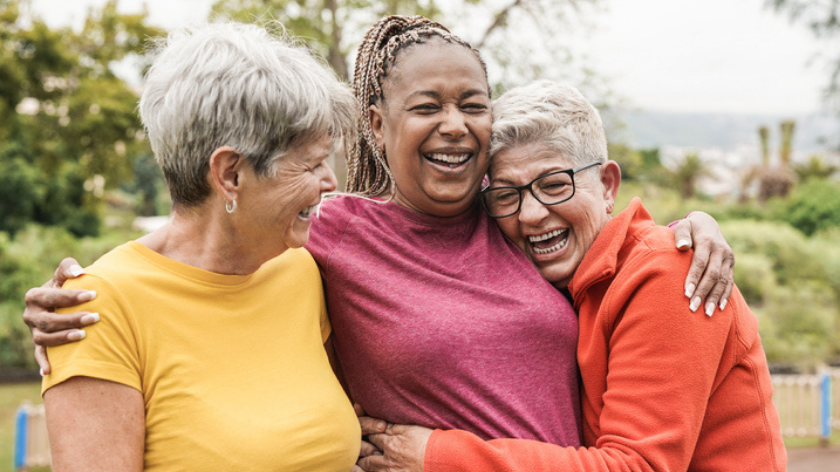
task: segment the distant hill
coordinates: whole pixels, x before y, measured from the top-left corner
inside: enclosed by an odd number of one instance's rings
[[[670,146],[703,148],[716,147],[726,151],[731,151],[745,147],[759,146],[758,127],[764,124],[770,128],[771,149],[777,149],[779,145],[779,123],[786,119],[795,119],[797,123],[794,138],[794,149],[799,153],[809,153],[835,149],[840,145],[840,119],[834,116],[813,114],[801,116],[720,114],[708,113],[676,113],[637,111],[618,111],[612,113],[625,127],[611,130],[608,136],[611,141],[624,142],[635,148],[648,148]]]

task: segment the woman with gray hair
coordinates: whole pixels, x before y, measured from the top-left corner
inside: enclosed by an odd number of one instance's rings
[[[778,416],[772,401],[772,385],[755,318],[737,289],[714,317],[689,316],[682,292],[673,285],[689,266],[691,255],[673,248],[671,230],[656,225],[638,198],[613,219],[612,215],[621,174],[616,162],[608,160],[606,139],[598,111],[574,88],[545,80],[509,91],[495,102],[489,186],[481,193],[487,213],[496,219],[502,232],[523,251],[549,283],[570,293],[580,320],[577,353],[581,376],[582,446],[578,448],[521,439],[495,439],[487,441],[470,432],[397,425],[369,438],[382,452],[359,460],[361,469],[374,472],[503,472],[670,471],[784,471],[787,461]],[[363,430],[371,422],[363,418]]]
[[[147,76],[139,110],[172,197],[172,219],[166,226],[109,252],[66,286],[93,290],[83,309],[101,318],[84,342],[50,348],[52,371],[42,381],[54,470],[283,470],[320,471],[350,470],[359,452],[360,430],[355,414],[333,372],[324,345],[330,334],[318,266],[302,246],[307,242],[311,218],[324,193],[336,189],[336,179],[326,162],[335,140],[351,129],[354,100],[350,91],[305,50],[256,26],[219,24],[173,33],[165,40]]]

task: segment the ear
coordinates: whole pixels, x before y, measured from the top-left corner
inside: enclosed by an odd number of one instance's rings
[[[384,141],[384,114],[382,109],[377,105],[371,105],[369,108],[369,119],[371,124],[371,128],[378,147],[384,151],[385,146]]]
[[[600,179],[603,189],[603,196],[609,214],[613,211],[621,179],[621,173],[619,165],[615,161],[609,160],[601,165],[600,174]]]
[[[241,172],[244,161],[240,153],[230,146],[222,146],[213,151],[209,161],[211,185],[214,188],[227,200],[232,200],[237,198],[241,189]]]

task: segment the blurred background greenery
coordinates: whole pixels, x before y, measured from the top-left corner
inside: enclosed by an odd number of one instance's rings
[[[640,196],[661,225],[683,217],[688,211],[703,210],[716,217],[736,254],[735,281],[760,320],[760,330],[769,361],[778,372],[811,372],[826,364],[840,364],[840,184],[838,180],[839,132],[833,127],[819,150],[796,150],[796,134],[815,134],[809,122],[784,119],[749,122],[747,141],[759,150],[753,160],[724,159],[705,151],[705,134],[712,127],[708,120],[695,127],[672,129],[675,116],[634,125],[680,136],[684,147],[679,150],[635,144],[624,131],[635,124],[616,112],[622,96],[578,54],[574,42],[562,42],[566,32],[609,0],[451,0],[444,14],[440,0],[214,0],[209,20],[262,21],[275,18],[319,53],[342,78],[348,78],[353,51],[365,28],[384,13],[421,14],[438,19],[459,32],[472,31],[469,38],[487,57],[494,93],[543,77],[572,82],[600,108],[608,126],[611,157],[619,162],[624,174],[617,211],[623,209],[633,196]],[[20,318],[25,290],[47,280],[62,257],[71,255],[86,265],[116,245],[143,234],[143,218],[168,215],[168,195],[136,112],[140,84],[124,72],[132,68],[136,77],[149,65],[144,48],[166,31],[150,23],[147,10],[131,14],[122,13],[118,0],[107,0],[89,10],[82,26],[50,26],[35,13],[29,0],[0,0],[0,383],[36,373],[29,333]],[[840,5],[827,6],[816,0],[767,0],[766,6],[809,27],[817,37],[827,38],[835,51]],[[38,384],[0,384],[0,471],[11,463],[11,427],[16,407],[22,399],[38,401]],[[840,56],[830,57],[825,101],[831,111],[840,112]],[[341,182],[346,174],[340,157],[332,162]],[[466,20],[480,16],[486,21],[477,27]],[[733,182],[721,192],[721,181]],[[541,39],[519,33],[526,30]]]
[[[109,0],[100,8],[90,9],[82,28],[51,27],[26,8],[27,0],[0,0],[0,372],[35,369],[28,331],[20,320],[26,288],[43,284],[61,258],[70,254],[86,265],[117,244],[143,233],[136,218],[168,214],[168,197],[136,112],[138,88],[113,71],[128,64],[140,71],[148,65],[144,51],[149,41],[166,33],[148,22],[148,13],[123,14],[118,10],[118,0]],[[731,192],[707,191],[717,178],[713,162],[694,151],[665,159],[659,148],[638,149],[617,139],[610,146],[611,157],[621,164],[624,174],[618,209],[623,208],[632,196],[641,196],[660,224],[683,217],[690,210],[704,210],[717,218],[736,253],[736,281],[761,321],[761,331],[769,359],[776,367],[806,371],[840,360],[840,188],[836,158],[837,136],[819,152],[793,160],[797,122],[789,120],[765,124],[753,131],[753,140],[762,146],[761,160],[738,169],[738,187]],[[449,23],[434,0],[326,0],[322,2],[283,0],[218,0],[212,6],[210,20],[276,18],[323,56],[340,76],[347,78],[355,39],[377,17],[387,13],[420,13]],[[552,63],[566,64],[566,79],[580,80],[580,87],[592,97],[606,115],[613,136],[620,136],[621,121],[610,116],[614,96],[593,72],[573,60],[574,47],[560,45],[528,65],[510,58],[519,57],[504,40],[528,25],[511,21],[513,15],[537,20],[548,37],[580,18],[569,13],[604,0],[563,1],[525,0],[507,2],[463,0],[463,10],[482,9],[490,20],[473,42],[483,49],[497,72],[493,85],[496,92],[545,75]],[[774,1],[769,5],[806,22],[819,34],[837,27],[802,14],[810,2]],[[825,96],[837,97],[835,74]],[[342,180],[344,165],[339,158],[334,164]]]

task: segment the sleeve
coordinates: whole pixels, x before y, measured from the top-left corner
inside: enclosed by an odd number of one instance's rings
[[[312,255],[321,270],[322,276],[326,277],[329,256],[339,244],[348,226],[349,220],[352,215],[350,207],[352,197],[339,197],[335,199],[322,202],[319,214],[310,227],[309,239],[305,247]]]
[[[430,440],[426,451],[425,472],[483,471],[528,472],[550,471],[656,471],[687,470],[698,438],[732,321],[731,307],[715,317],[697,316],[689,311],[678,286],[672,281],[688,262],[691,254],[683,253],[683,262],[653,255],[639,259],[642,267],[624,268],[633,275],[623,281],[615,280],[600,309],[613,310],[609,317],[612,325],[603,327],[610,336],[606,388],[603,397],[603,408],[597,420],[601,431],[594,447],[574,449],[522,439],[500,439],[484,441],[464,431],[437,431]]]
[[[64,288],[81,288],[97,291],[97,298],[74,308],[58,311],[69,312],[84,310],[100,313],[100,321],[85,328],[86,336],[83,340],[47,349],[53,371],[42,379],[42,394],[50,388],[76,376],[83,376],[116,382],[142,391],[141,372],[134,319],[117,288],[96,275],[89,274],[67,282]]]

